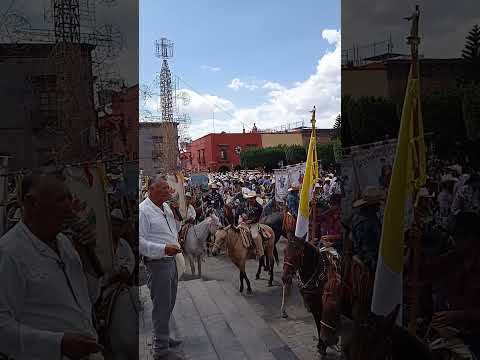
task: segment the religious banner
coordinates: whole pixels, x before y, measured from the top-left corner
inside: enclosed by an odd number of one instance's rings
[[[288,193],[289,184],[288,179],[288,172],[284,169],[276,169],[275,171],[274,169],[275,189],[275,200],[280,202],[284,201]]]
[[[352,203],[361,197],[362,193],[366,187],[377,187],[383,189],[387,196],[396,149],[397,140],[393,140],[363,145],[349,148],[350,152],[348,155],[344,156],[341,162],[341,171],[343,180],[342,219],[347,219],[352,215]],[[408,201],[406,207],[406,224],[411,224],[413,212],[412,203]]]
[[[63,172],[65,184],[67,185],[72,195],[74,208],[77,218],[86,222],[95,227],[97,243],[96,242],[95,252],[99,260],[104,271],[108,271],[112,269],[113,253],[113,249],[111,229],[110,216],[105,185],[105,175],[102,163],[92,164],[81,167],[66,167]]]
[[[173,199],[178,203],[181,216],[185,219],[187,213],[185,197],[184,180],[183,174],[179,173],[175,175],[167,175],[167,183],[176,191],[173,195]]]
[[[292,165],[287,167],[288,176],[289,180],[289,187],[294,186],[296,186],[301,187],[303,182],[303,177],[305,173],[305,163],[300,163],[298,164]]]

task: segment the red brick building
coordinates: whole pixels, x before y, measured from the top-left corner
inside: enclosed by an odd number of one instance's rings
[[[188,169],[194,172],[233,170],[240,167],[240,151],[254,147],[262,148],[262,143],[261,134],[257,133],[218,133],[216,134],[208,134],[194,141],[189,145],[189,149],[183,156],[182,160]]]

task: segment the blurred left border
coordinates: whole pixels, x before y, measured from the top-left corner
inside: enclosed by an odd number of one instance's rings
[[[0,359],[138,359],[138,317],[141,310],[138,293],[138,155],[138,0],[54,0],[30,1],[8,0],[0,4],[0,209]]]

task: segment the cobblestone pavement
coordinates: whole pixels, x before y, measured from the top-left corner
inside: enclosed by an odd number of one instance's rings
[[[300,360],[320,359],[316,347],[318,340],[317,333],[313,318],[303,305],[303,300],[295,284],[292,290],[287,307],[288,319],[281,318],[280,312],[282,292],[281,279],[283,259],[283,250],[285,246],[285,242],[283,238],[277,245],[280,257],[280,264],[274,266],[274,283],[273,287],[268,287],[268,274],[263,272],[259,280],[254,279],[258,264],[254,261],[248,261],[246,271],[251,283],[253,295],[237,295],[243,297],[255,311],[274,331],[278,336]],[[202,265],[202,277],[203,281],[213,280],[229,282],[238,290],[239,286],[239,274],[237,269],[224,254],[216,257],[207,257]],[[140,359],[147,359],[147,350],[150,339],[142,339],[140,352],[145,355]],[[187,273],[183,275],[182,281],[197,280],[198,276],[192,277],[187,263]],[[329,348],[328,359],[340,359],[339,355]],[[149,316],[151,310],[146,308],[142,316]],[[279,360],[283,360],[282,356],[275,356]],[[283,359],[292,359],[291,355]]]

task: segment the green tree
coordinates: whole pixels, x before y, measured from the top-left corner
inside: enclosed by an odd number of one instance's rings
[[[465,47],[462,51],[462,57],[465,61],[465,72],[464,81],[468,83],[473,82],[478,83],[480,80],[479,68],[480,64],[480,27],[475,24],[466,37]]]

